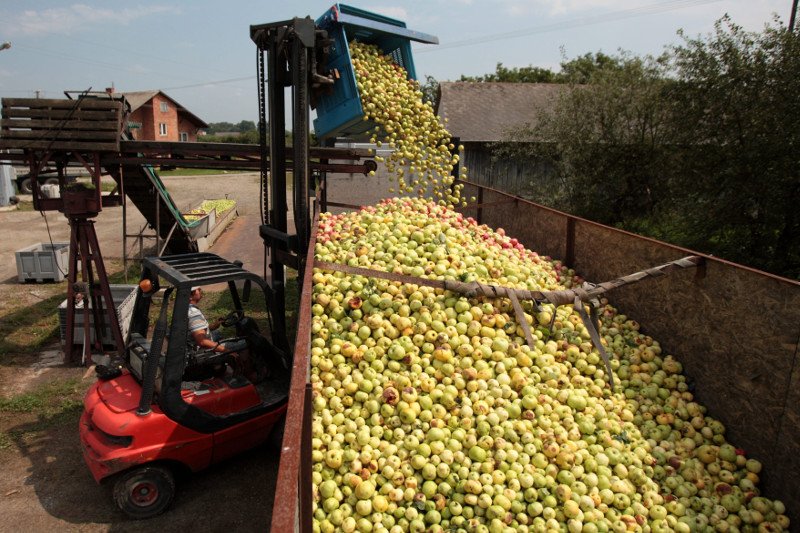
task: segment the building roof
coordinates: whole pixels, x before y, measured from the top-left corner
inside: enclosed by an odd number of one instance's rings
[[[173,102],[179,114],[184,116],[189,120],[193,122],[200,128],[205,128],[209,125],[192,113],[170,96],[159,90],[152,90],[148,91],[140,91],[116,93],[114,94],[122,94],[131,107],[132,112],[143,106],[152,100],[155,96],[159,94]]]
[[[569,86],[562,84],[531,83],[477,82],[441,82],[440,87],[440,96],[438,110],[439,117],[448,119],[447,128],[452,136],[460,138],[460,142],[493,142],[502,140],[508,130],[528,125],[535,126],[541,109],[553,108],[558,97]]]

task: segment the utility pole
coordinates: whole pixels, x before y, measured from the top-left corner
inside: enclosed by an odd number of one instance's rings
[[[797,11],[798,7],[798,0],[793,0],[793,2],[790,16],[789,29],[790,32],[793,32],[795,24]]]

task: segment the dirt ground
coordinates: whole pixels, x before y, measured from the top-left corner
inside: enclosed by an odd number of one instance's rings
[[[129,520],[113,505],[109,488],[95,483],[82,459],[77,429],[80,407],[44,424],[29,413],[1,413],[0,430],[16,436],[11,445],[0,451],[3,473],[0,477],[0,532],[75,531],[88,532],[176,530],[215,531],[232,528],[238,531],[262,531],[268,528],[278,462],[276,453],[264,446],[198,474],[179,480],[176,498],[169,512],[153,519],[137,522]],[[69,241],[69,228],[62,214],[50,211],[45,218],[36,211],[7,211],[0,213],[0,226],[8,237],[0,240],[0,307],[35,303],[53,294],[54,284],[18,283],[14,251],[34,243]],[[218,241],[218,247],[238,256],[257,249],[252,262],[263,256],[258,235],[258,177],[255,173],[217,176],[171,177],[163,179],[180,208],[188,210],[207,198],[223,198],[227,195],[237,200],[239,217],[229,229],[239,242]],[[54,344],[39,354],[5,356],[0,367],[0,395],[6,397],[30,391],[52,381],[79,380],[87,388],[94,378],[85,368],[68,367],[61,364],[60,344]],[[122,208],[107,208],[96,218],[96,230],[103,256],[110,269],[121,267],[122,245]],[[145,221],[131,205],[128,210],[128,233],[136,233]],[[131,239],[129,254],[138,255],[138,244]],[[132,272],[132,283],[138,274]]]
[[[80,409],[79,405],[59,418],[45,423],[29,413],[0,413],[0,430],[16,436],[10,446],[0,449],[3,473],[0,477],[0,532],[40,531],[113,532],[193,530],[198,531],[265,531],[270,521],[278,462],[276,452],[263,446],[195,475],[179,480],[176,498],[169,512],[150,520],[130,521],[113,505],[109,488],[95,483],[82,459],[77,428]],[[179,208],[189,210],[204,199],[230,197],[237,201],[238,217],[210,250],[230,259],[241,259],[250,270],[263,274],[263,249],[258,231],[260,216],[258,174],[247,173],[214,176],[168,177],[163,179]],[[0,215],[4,238],[0,239],[0,310],[7,306],[30,305],[59,294],[54,284],[18,283],[14,251],[32,244],[69,241],[69,227],[61,213],[51,212],[45,217],[34,211],[3,211]],[[86,368],[63,366],[59,344],[53,344],[36,355],[11,354],[0,361],[0,397],[7,397],[33,390],[50,382],[80,380],[80,387],[88,387],[94,378]],[[387,195],[388,183],[385,178],[342,175],[330,178],[329,201],[359,205],[372,203]],[[122,208],[107,208],[96,218],[96,230],[102,253],[110,269],[121,267],[123,244]],[[143,218],[131,204],[127,210],[128,233],[136,233],[144,224]],[[138,242],[130,238],[128,246],[129,257],[139,255]],[[138,274],[131,272],[131,284]]]

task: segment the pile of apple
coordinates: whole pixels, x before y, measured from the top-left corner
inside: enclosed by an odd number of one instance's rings
[[[693,400],[678,360],[662,352],[658,342],[641,332],[638,324],[604,302],[600,333],[612,358],[616,387],[611,390],[599,355],[574,307],[524,304],[525,318],[534,333],[535,346],[529,347],[509,300],[467,296],[441,289],[316,269],[313,276],[311,375],[313,390],[312,450],[315,531],[568,531],[572,532],[633,531],[783,531],[790,527],[783,503],[760,496],[758,485],[761,464],[725,441],[725,428]],[[534,290],[557,290],[580,281],[570,269],[524,248],[519,242],[444,207],[422,199],[392,199],[353,213],[321,216],[316,249],[316,260],[432,279],[477,280],[485,283]]]
[[[364,114],[364,120],[372,120],[376,125],[370,141],[380,147],[385,145],[393,150],[385,160],[381,155],[375,158],[378,162],[384,162],[386,170],[397,182],[399,193],[413,193],[420,197],[428,195],[443,205],[457,205],[465,202],[461,197],[462,184],[456,184],[452,172],[459,159],[456,148],[451,142],[451,135],[437,117],[431,104],[423,101],[418,82],[408,78],[407,72],[376,46],[353,41],[349,45],[352,62]],[[461,168],[461,178],[466,180],[466,168]]]

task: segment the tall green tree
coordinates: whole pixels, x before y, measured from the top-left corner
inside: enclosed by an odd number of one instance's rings
[[[711,36],[684,38],[681,44],[668,48],[661,58],[639,58],[623,54],[614,58],[573,63],[570,86],[554,109],[543,109],[536,131],[520,129],[497,147],[498,154],[548,160],[556,171],[558,186],[539,189],[538,201],[587,217],[789,277],[800,277],[800,107],[800,36],[787,30],[777,19],[760,33],[746,32],[726,17],[718,21]]]
[[[585,78],[580,78],[580,82],[591,81],[590,85],[573,83],[555,109],[540,109],[541,117],[534,129],[524,128],[512,132],[507,142],[497,146],[499,156],[529,157],[550,162],[555,170],[557,187],[549,180],[542,183],[543,189],[532,183],[532,189],[539,199],[555,207],[610,225],[634,224],[654,211],[661,197],[663,171],[670,162],[668,143],[669,118],[662,104],[662,98],[668,86],[664,73],[664,61],[655,59],[623,56],[615,59],[613,69],[584,70]]]
[[[759,33],[746,32],[727,16],[716,23],[714,33],[707,38],[684,38],[684,43],[673,48],[670,53],[677,82],[671,98],[676,125],[675,144],[693,148],[691,156],[677,160],[680,178],[673,189],[682,222],[677,228],[686,244],[747,264],[793,277],[800,277],[800,102],[800,37],[776,20]]]
[[[426,75],[425,82],[420,84],[420,90],[422,94],[423,101],[431,104],[435,110],[438,106],[439,94],[439,83],[432,75]]]
[[[602,52],[588,53],[570,60],[564,59],[560,65],[561,70],[556,76],[554,81],[563,83],[586,84],[591,82],[595,77],[607,74],[609,72],[617,72],[625,69],[625,60],[621,57],[610,56]]]

